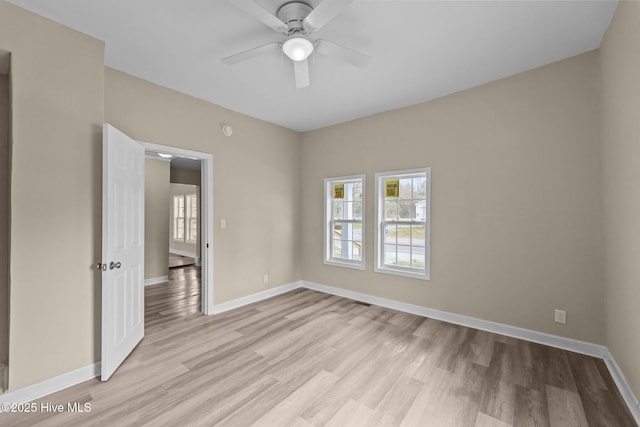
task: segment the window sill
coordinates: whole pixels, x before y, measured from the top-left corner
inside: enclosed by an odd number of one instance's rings
[[[421,280],[430,281],[430,272],[421,272],[419,273],[408,271],[396,269],[381,267],[374,268],[374,272],[393,275],[411,278]]]
[[[344,262],[333,260],[326,260],[325,258],[324,263],[326,265],[355,269],[360,270],[365,270],[366,267],[364,262]]]

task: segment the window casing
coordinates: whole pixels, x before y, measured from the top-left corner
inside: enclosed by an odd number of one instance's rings
[[[430,168],[381,173],[375,174],[376,214],[376,251],[374,271],[426,280],[430,280],[430,198],[431,172]]]
[[[363,175],[346,177],[330,178],[324,180],[325,191],[324,264],[360,269],[365,269],[365,244],[364,211],[365,179]]]

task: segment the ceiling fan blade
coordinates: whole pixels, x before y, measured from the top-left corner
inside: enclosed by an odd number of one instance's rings
[[[350,4],[355,0],[323,0],[318,6],[313,9],[311,13],[304,19],[304,23],[306,24],[310,31],[318,30],[329,22]]]
[[[315,51],[326,56],[333,57],[357,67],[362,68],[366,68],[373,59],[369,56],[351,49],[347,48],[326,40],[321,39],[316,42]]]
[[[296,83],[296,88],[303,88],[309,86],[310,83],[309,74],[308,60],[306,59],[302,61],[293,61],[294,65],[294,71]]]
[[[276,31],[286,33],[287,29],[286,24],[265,9],[253,0],[233,0],[231,3],[244,11],[263,23]]]
[[[247,50],[241,52],[221,59],[221,61],[228,65],[232,65],[264,54],[275,53],[281,51],[282,47],[281,43],[274,42],[269,44]]]

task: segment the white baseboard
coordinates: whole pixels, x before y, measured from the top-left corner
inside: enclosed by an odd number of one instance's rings
[[[155,285],[153,284],[163,283],[168,281],[168,276],[160,276],[162,277],[149,278],[144,280],[144,286]]]
[[[421,316],[534,342],[603,359],[624,399],[636,421],[640,426],[640,404],[612,355],[605,346],[553,335],[508,325],[451,313],[416,305],[307,281],[298,281],[213,306],[213,313],[218,314],[260,301],[300,288],[305,288],[322,292]],[[14,391],[10,391],[0,396],[0,403],[19,403],[28,402],[96,377],[100,375],[100,362],[93,364]]]
[[[213,315],[218,314],[253,303],[261,301],[296,289],[300,288],[302,284],[301,280],[288,284],[284,285],[254,294],[223,303],[219,304],[213,306]]]
[[[197,254],[195,253],[191,253],[189,252],[176,249],[171,249],[170,248],[169,253],[177,255],[195,258],[197,257]]]
[[[301,286],[308,289],[343,297],[421,316],[428,317],[447,322],[525,340],[603,359],[636,422],[640,425],[640,403],[631,388],[607,347],[591,343],[553,335],[499,323],[465,316],[425,307],[373,296],[366,294],[311,282],[303,281]]]
[[[101,366],[100,361],[96,363],[80,368],[19,389],[11,390],[0,395],[0,403],[24,403],[32,401],[88,380],[98,377],[101,372]]]
[[[304,281],[302,286],[306,288],[359,301],[377,305],[392,309],[435,319],[458,325],[464,326],[538,343],[600,358],[604,358],[607,352],[606,347],[599,345],[544,333],[508,325],[447,312],[425,307],[347,290],[311,282]]]
[[[627,381],[619,366],[616,362],[612,354],[607,349],[607,353],[604,359],[610,373],[630,411],[634,417],[637,424],[640,425],[640,403]]]

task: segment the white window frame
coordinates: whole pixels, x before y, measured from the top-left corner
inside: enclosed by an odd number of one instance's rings
[[[374,231],[375,251],[375,257],[374,272],[389,274],[425,280],[430,280],[430,264],[431,259],[430,242],[431,218],[431,168],[421,168],[417,169],[375,173],[375,210],[374,214],[376,226]],[[423,221],[409,220],[403,221],[385,221],[384,215],[385,199],[385,181],[392,179],[400,179],[417,175],[423,173],[426,177],[426,197],[425,215],[426,219]],[[425,266],[424,270],[419,270],[397,266],[384,265],[384,248],[385,224],[389,222],[411,225],[420,224],[424,224],[425,230]]]
[[[197,243],[197,238],[192,240],[191,238],[192,232],[192,222],[195,221],[195,228],[197,232],[198,216],[199,209],[198,205],[199,201],[196,193],[190,193],[184,195],[185,199],[185,223],[187,224],[185,228],[185,242],[193,244]],[[192,200],[195,200],[196,205],[195,216],[192,215]]]
[[[354,175],[350,176],[328,178],[324,179],[324,241],[323,254],[324,264],[329,265],[363,270],[366,268],[365,259],[365,243],[366,239],[365,232],[365,212],[366,208],[365,199],[365,175]],[[332,246],[331,242],[333,226],[332,210],[333,192],[333,188],[334,184],[347,183],[360,180],[362,188],[362,216],[361,220],[343,220],[342,223],[357,223],[361,224],[362,235],[361,260],[350,260],[333,258],[332,253]]]
[[[183,194],[179,195],[172,195],[172,203],[173,228],[173,240],[176,242],[185,242],[186,234],[187,230],[186,217],[186,200]],[[176,203],[178,200],[182,200],[183,206],[183,216],[179,216],[176,207]],[[178,223],[181,219],[183,225],[182,229],[182,238],[178,237]]]

